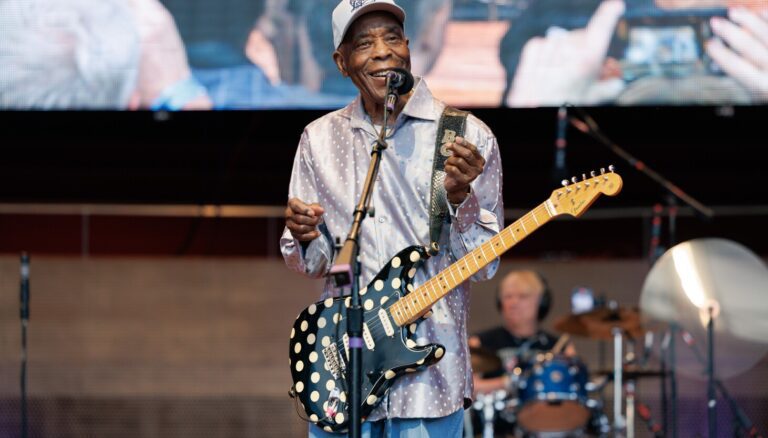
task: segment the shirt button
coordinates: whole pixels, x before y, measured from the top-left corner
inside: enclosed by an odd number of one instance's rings
[[[379,223],[385,223],[387,220],[387,218],[385,217],[379,217],[378,219]]]

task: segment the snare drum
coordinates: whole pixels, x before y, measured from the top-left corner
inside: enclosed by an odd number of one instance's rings
[[[583,430],[589,421],[591,413],[587,405],[587,392],[585,387],[588,379],[588,373],[585,366],[576,358],[554,355],[550,354],[537,355],[534,361],[515,371],[519,373],[518,393],[519,401],[517,416],[518,426],[526,432],[559,432]]]

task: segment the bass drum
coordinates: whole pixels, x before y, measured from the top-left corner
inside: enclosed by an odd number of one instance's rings
[[[531,363],[525,364],[515,371],[519,375],[518,390],[519,403],[516,412],[517,425],[525,435],[544,437],[561,437],[582,436],[593,414],[588,406],[588,399],[586,387],[588,380],[588,373],[586,368],[578,359],[549,353],[538,355]]]

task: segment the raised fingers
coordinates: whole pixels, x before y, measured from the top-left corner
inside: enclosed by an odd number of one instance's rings
[[[731,48],[757,67],[764,70],[768,70],[768,35],[761,35],[762,32],[768,34],[768,24],[755,15],[745,10],[735,9],[729,13],[734,22],[714,17],[711,21],[712,27],[716,35],[720,36]],[[740,23],[742,26],[733,23]],[[767,40],[762,41],[763,37]]]

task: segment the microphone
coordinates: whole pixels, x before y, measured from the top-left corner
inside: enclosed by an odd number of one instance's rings
[[[26,253],[22,253],[21,257],[20,274],[20,317],[22,321],[27,321],[29,318],[29,271],[30,273],[29,264],[29,257]]]
[[[387,77],[389,86],[389,89],[400,95],[408,93],[414,87],[414,79],[411,73],[402,68],[394,68],[387,73]]]

